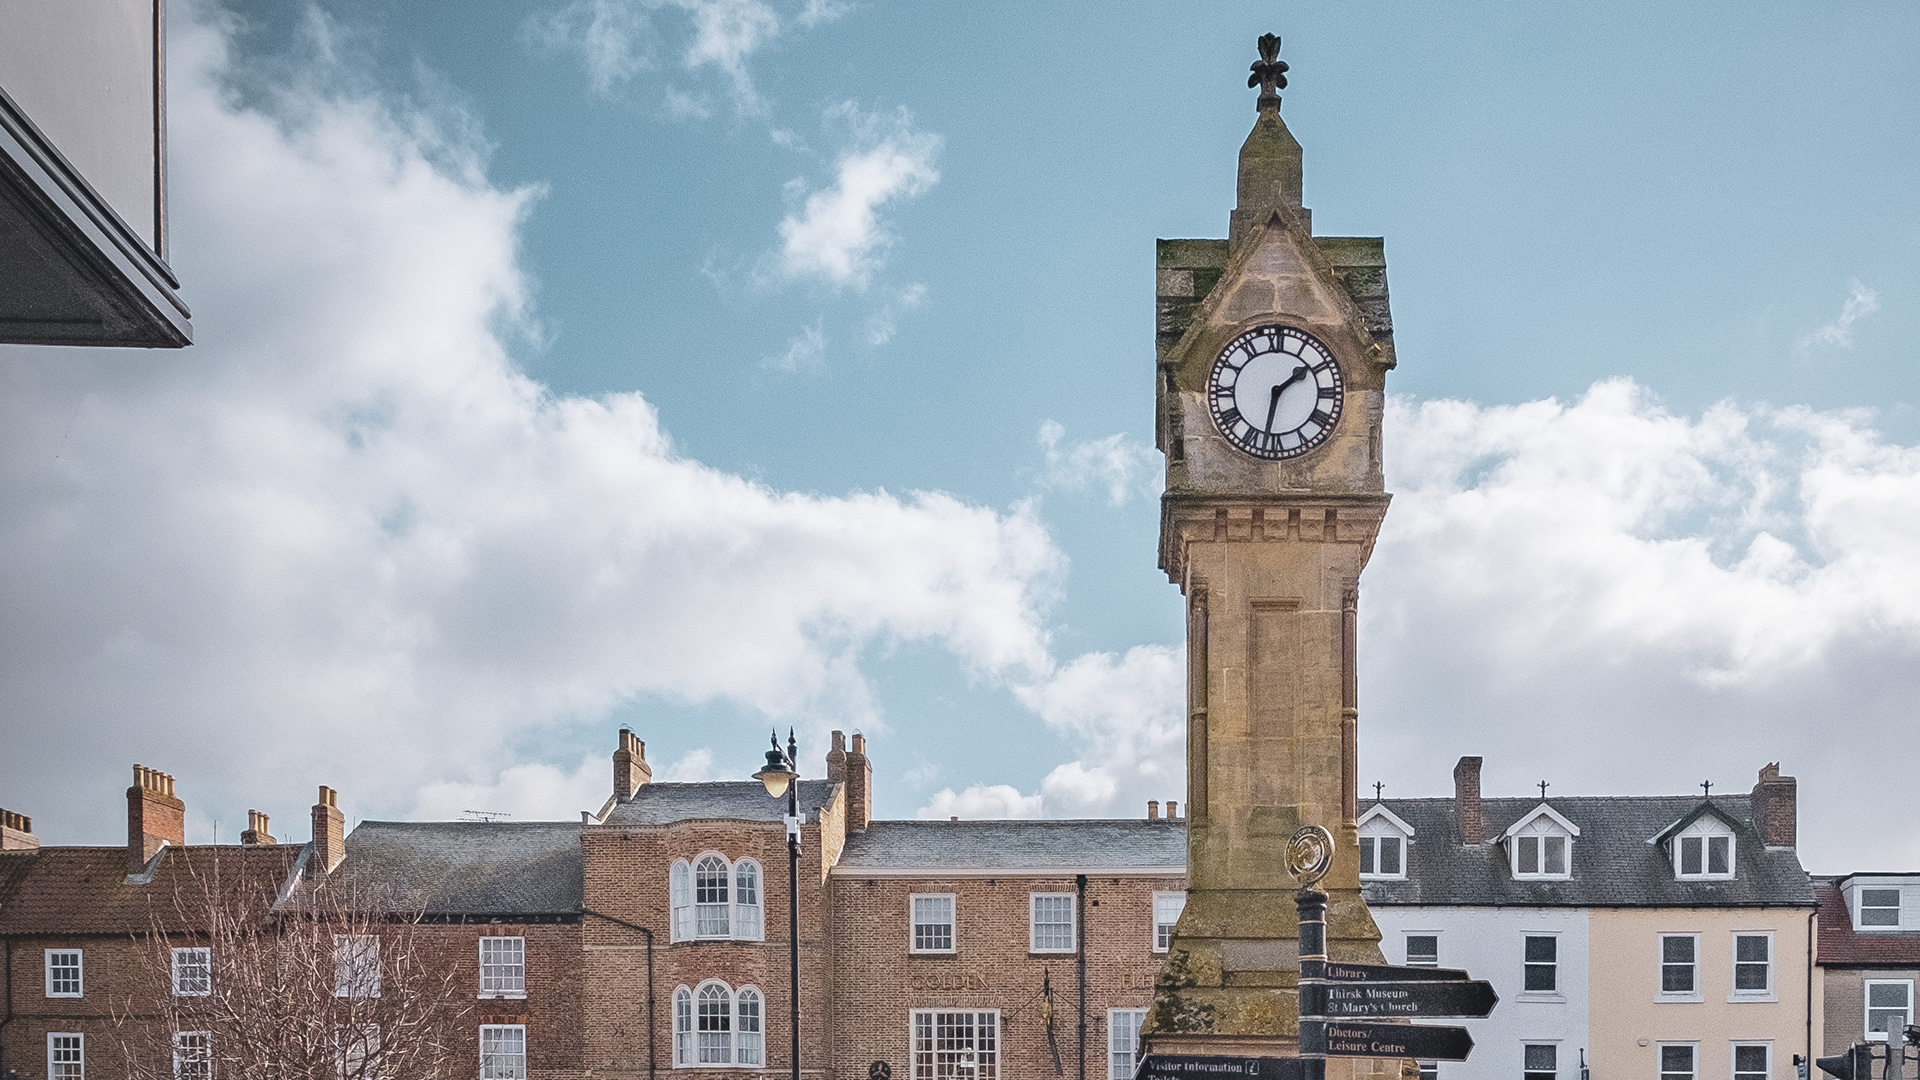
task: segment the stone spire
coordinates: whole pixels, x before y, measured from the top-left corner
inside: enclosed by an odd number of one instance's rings
[[[1285,88],[1288,65],[1276,58],[1281,39],[1268,33],[1257,41],[1262,59],[1252,65],[1248,86],[1262,88],[1257,103],[1258,117],[1240,152],[1236,207],[1232,214],[1229,235],[1230,248],[1238,245],[1242,238],[1267,220],[1278,205],[1284,204],[1307,226],[1310,222],[1309,212],[1302,207],[1302,149],[1280,117],[1280,97],[1276,90]]]

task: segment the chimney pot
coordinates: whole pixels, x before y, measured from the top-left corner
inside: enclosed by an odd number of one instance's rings
[[[1462,756],[1454,769],[1456,811],[1459,823],[1461,844],[1480,845],[1486,841],[1483,819],[1480,778],[1483,758],[1475,756]]]
[[[248,828],[241,835],[241,844],[250,846],[263,845],[273,845],[277,843],[276,839],[270,835],[268,815],[255,810],[248,810],[249,822]]]
[[[957,822],[960,818],[956,815],[950,817],[950,822]]]
[[[128,835],[127,860],[130,872],[139,873],[163,847],[184,845],[184,805],[173,793],[173,776],[136,764],[133,768],[133,783],[127,791],[128,805]]]
[[[1178,810],[1178,802],[1170,800],[1167,803],[1167,818],[1170,820],[1178,820],[1180,816]]]
[[[1160,816],[1159,802],[1156,800],[1147,800],[1147,820],[1159,820]]]

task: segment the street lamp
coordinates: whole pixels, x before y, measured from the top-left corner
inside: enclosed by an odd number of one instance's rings
[[[772,749],[766,753],[766,765],[753,776],[762,782],[771,797],[777,799],[784,794],[787,798],[786,828],[789,852],[789,900],[791,1076],[792,1080],[800,1080],[799,994],[798,953],[798,865],[800,850],[800,819],[797,808],[798,773],[796,756],[797,747],[791,727],[788,746],[782,751],[775,731],[772,736]]]

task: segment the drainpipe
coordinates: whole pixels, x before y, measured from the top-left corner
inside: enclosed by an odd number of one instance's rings
[[[579,910],[584,914],[600,918],[639,932],[645,935],[647,960],[648,1070],[649,1080],[655,1080],[656,1066],[655,1041],[657,1032],[654,962],[654,935],[652,929],[583,907]]]
[[[1078,1026],[1078,1080],[1086,1080],[1086,1037],[1087,1033],[1086,978],[1086,938],[1085,923],[1086,893],[1088,881],[1087,874],[1076,874],[1076,928],[1078,938],[1076,952],[1079,1015]]]
[[[1806,1015],[1805,1024],[1806,1060],[1810,1063],[1815,1059],[1811,1038],[1813,1011],[1813,992],[1814,971],[1816,955],[1815,950],[1817,909],[1809,912],[1808,925],[1806,990]]]
[[[4,979],[5,1017],[0,1019],[0,1036],[4,1035],[5,1028],[13,1021],[13,1007],[11,977],[13,948],[14,940],[10,937],[5,940],[4,949],[4,974],[0,979]],[[0,1038],[0,1076],[6,1076],[5,1063],[4,1038]]]

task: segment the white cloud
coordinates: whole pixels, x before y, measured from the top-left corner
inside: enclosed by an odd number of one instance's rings
[[[688,752],[661,773],[656,779],[665,782],[685,783],[711,781],[717,776],[714,766],[714,755],[711,749],[702,747]]]
[[[726,703],[810,728],[879,723],[859,658],[870,645],[925,640],[985,679],[1024,678],[1050,664],[1042,615],[1064,561],[1030,510],[993,511],[938,494],[811,496],[776,491],[680,457],[643,396],[559,397],[517,371],[508,350],[529,309],[516,245],[533,192],[492,188],[477,167],[445,168],[420,116],[364,96],[294,86],[266,112],[222,91],[226,40],[185,9],[170,42],[174,261],[195,307],[198,345],[179,355],[12,348],[0,350],[0,631],[5,640],[0,788],[53,839],[110,833],[114,806],[73,792],[117,789],[128,760],[174,767],[195,806],[250,804],[299,818],[315,782],[340,785],[354,814],[426,808],[572,813],[588,786],[605,793],[604,768],[533,764],[504,769],[527,739],[640,698]]]
[[[1456,401],[1391,402],[1387,418],[1389,485],[1396,495],[1362,591],[1362,775],[1403,794],[1447,790],[1447,768],[1458,754],[1486,754],[1489,794],[1518,794],[1540,778],[1569,794],[1684,792],[1711,778],[1724,790],[1744,790],[1768,760],[1801,777],[1802,859],[1829,868],[1904,865],[1920,855],[1915,815],[1904,809],[1862,820],[1847,792],[1880,769],[1881,747],[1920,735],[1920,565],[1912,557],[1920,525],[1920,449],[1889,444],[1862,413],[1720,404],[1693,418],[1671,414],[1632,381],[1607,380],[1577,400],[1489,408]]]
[[[659,66],[654,56],[668,38],[684,39],[678,60],[683,71],[697,73],[707,69],[721,76],[738,112],[752,114],[764,109],[747,66],[749,59],[783,31],[779,12],[761,0],[574,0],[566,5],[532,14],[524,25],[528,41],[544,52],[576,56],[584,67],[596,93],[610,94],[638,74]],[[665,93],[669,111],[678,116],[702,119],[711,112],[698,95],[670,86]],[[813,26],[833,16],[816,0],[811,0],[796,19],[803,26]]]
[[[508,766],[490,780],[463,781],[441,780],[429,783],[420,790],[411,813],[416,818],[434,820],[459,819],[465,812],[474,811],[490,814],[503,814],[512,819],[551,819],[567,812],[566,808],[598,811],[610,792],[610,767],[606,756],[591,754],[570,771],[546,763],[525,763]]]
[[[967,820],[1020,818],[1038,818],[1044,816],[1041,795],[1025,796],[1011,785],[1002,784],[996,785],[974,784],[958,794],[947,788],[935,794],[927,806],[918,811],[917,818],[924,820],[942,820],[951,817]]]
[[[1038,479],[1042,487],[1067,491],[1105,487],[1109,506],[1122,506],[1135,497],[1156,498],[1165,480],[1160,455],[1153,447],[1132,441],[1123,432],[1096,439],[1063,444],[1065,427],[1049,419],[1039,428],[1038,441],[1045,455],[1045,469]]]
[[[786,350],[781,354],[767,359],[766,366],[785,372],[813,371],[821,368],[827,341],[824,332],[824,315],[809,326],[803,326],[795,336],[789,339]]]
[[[1798,351],[1804,355],[1818,347],[1833,348],[1849,348],[1854,344],[1853,327],[1856,322],[1879,311],[1879,300],[1877,291],[1866,286],[1856,279],[1849,282],[1849,295],[1835,319],[1821,326],[1798,342]]]
[[[865,289],[894,239],[880,213],[887,205],[922,194],[940,179],[934,164],[942,144],[940,136],[915,129],[904,107],[890,116],[864,114],[852,101],[827,110],[829,125],[842,125],[850,132],[850,145],[837,159],[834,183],[809,194],[804,180],[788,184],[793,197],[804,195],[804,202],[779,223],[782,245],[778,258],[779,273],[791,279],[818,280],[838,288]]]
[[[868,318],[866,325],[869,344],[877,347],[889,343],[897,332],[899,314],[919,307],[924,303],[927,291],[925,284],[914,283],[896,291],[893,296]]]

